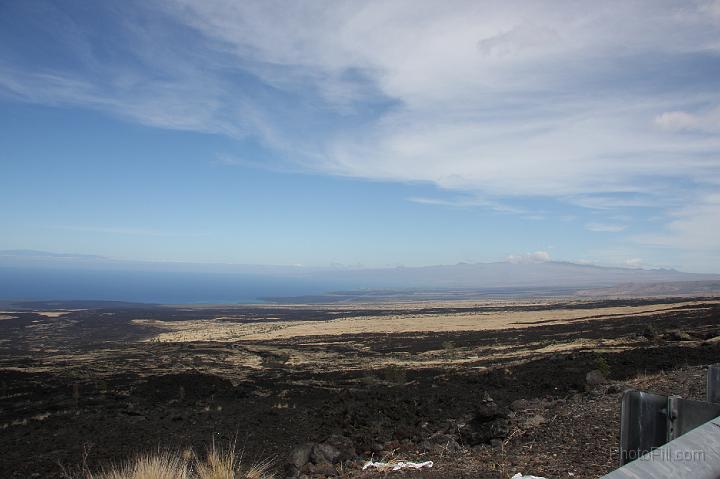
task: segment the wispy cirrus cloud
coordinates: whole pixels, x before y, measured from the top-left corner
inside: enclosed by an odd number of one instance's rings
[[[645,265],[642,259],[640,258],[630,258],[626,260],[625,260],[624,264],[626,267],[633,268],[643,268]]]
[[[698,203],[672,211],[670,215],[670,220],[660,232],[637,235],[633,236],[633,240],[641,244],[655,246],[674,248],[706,256],[707,252],[718,252],[718,233],[720,229],[720,194],[714,193],[701,198]]]
[[[154,21],[129,23],[136,18],[125,10],[112,13],[128,16],[119,33],[132,47],[123,62],[110,63],[86,47],[76,47],[83,70],[3,67],[3,89],[29,101],[78,104],[106,110],[152,126],[222,133],[235,136],[255,135],[304,167],[331,174],[397,181],[430,181],[444,188],[481,192],[493,196],[532,195],[550,196],[616,192],[646,193],[647,176],[688,178],[698,181],[720,177],[718,161],[707,157],[720,151],[717,137],[691,138],[673,135],[675,130],[712,124],[713,109],[720,105],[717,83],[708,74],[720,67],[717,23],[706,13],[716,8],[712,2],[562,2],[551,9],[539,2],[456,2],[454,9],[431,2],[321,2],[291,5],[281,2],[237,2],[210,0],[206,2],[160,1],[139,8]],[[182,41],[180,34],[194,31],[193,42]],[[75,32],[74,45],[91,42]],[[668,43],[667,31],[676,32]]]
[[[704,240],[713,223],[714,204],[706,198],[720,188],[720,25],[717,0],[619,2],[454,1],[449,5],[429,1],[305,2],[206,0],[157,0],[104,11],[114,30],[94,31],[80,20],[52,6],[47,9],[64,27],[50,32],[51,24],[37,26],[73,60],[61,66],[47,59],[30,63],[13,55],[11,45],[0,51],[0,91],[22,101],[93,108],[153,127],[223,134],[237,139],[252,135],[293,169],[363,179],[434,184],[444,196],[411,198],[415,202],[451,206],[474,206],[526,215],[529,209],[506,206],[517,198],[548,198],[577,207],[602,211],[642,208],[682,211],[681,217],[660,213],[668,228],[654,235],[654,243],[689,247]],[[589,230],[620,233],[626,226],[605,220],[585,221]]]
[[[525,264],[542,263],[546,262],[551,261],[551,255],[546,251],[537,251],[535,252],[516,255],[511,255],[506,258],[506,261],[516,264]]]
[[[410,197],[407,201],[422,204],[453,207],[456,208],[480,208],[502,213],[513,213],[526,215],[530,213],[526,209],[520,208],[499,202],[478,197],[454,197],[450,198],[428,197]]]
[[[649,201],[645,195],[663,190],[661,183],[648,192],[648,176],[666,179],[676,177],[701,181],[720,176],[717,160],[707,158],[720,148],[718,138],[686,139],[658,126],[656,119],[678,107],[720,105],[715,83],[705,74],[718,63],[717,27],[705,12],[715,7],[706,2],[612,4],[564,3],[553,10],[535,2],[519,2],[511,7],[499,2],[461,3],[450,9],[429,3],[369,2],[360,6],[344,3],[286,7],[274,2],[233,4],[219,0],[211,2],[171,4],[167,10],[210,37],[223,42],[239,57],[283,66],[278,69],[254,69],[263,79],[275,85],[287,85],[277,78],[291,70],[293,79],[312,92],[343,91],[342,98],[360,100],[383,98],[392,105],[351,128],[341,128],[324,138],[315,158],[304,158],[305,165],[331,174],[396,181],[429,181],[449,190],[482,191],[486,196],[598,194],[624,192],[639,195],[635,202]],[[666,31],[681,32],[668,44]],[[674,78],[676,68],[685,68],[684,78]],[[667,76],[652,75],[660,68]],[[634,18],[644,18],[640,28]]]
[[[655,123],[660,127],[666,130],[673,131],[701,131],[715,133],[720,132],[720,105],[709,110],[692,113],[684,111],[677,111],[665,112],[655,118]]]
[[[613,210],[629,208],[644,208],[657,207],[658,203],[658,199],[642,195],[635,194],[627,195],[616,195],[582,195],[565,199],[568,203],[577,205],[584,208],[600,210]]]
[[[714,193],[700,198],[697,202],[671,211],[659,231],[631,235],[630,241],[644,248],[653,248],[661,251],[665,255],[672,255],[677,251],[684,268],[690,268],[700,271],[707,271],[720,263],[720,249],[718,245],[718,231],[720,231],[720,194]]]
[[[588,223],[584,226],[588,231],[599,232],[614,233],[618,233],[624,231],[628,226],[620,224],[598,223],[594,222],[592,223]]]

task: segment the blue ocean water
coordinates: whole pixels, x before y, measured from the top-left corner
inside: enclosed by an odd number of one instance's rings
[[[340,285],[320,282],[305,278],[281,278],[262,275],[229,273],[82,270],[78,269],[28,268],[0,267],[0,299],[13,300],[103,300],[170,304],[193,303],[254,303],[263,302],[263,298],[277,296],[297,296],[321,294],[336,289]]]

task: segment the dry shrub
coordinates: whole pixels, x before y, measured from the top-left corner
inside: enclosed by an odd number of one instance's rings
[[[249,466],[243,466],[240,456],[236,453],[234,444],[226,450],[216,448],[214,444],[203,459],[187,452],[175,454],[167,453],[159,453],[155,455],[141,455],[122,466],[112,468],[96,473],[91,472],[89,468],[83,466],[81,474],[68,475],[69,479],[275,479],[271,471],[272,461],[265,461]]]
[[[249,479],[274,479],[274,475],[271,471],[273,464],[271,460],[266,460],[257,463],[242,471],[239,476],[236,476],[236,478]]]
[[[212,448],[208,452],[205,461],[196,461],[195,470],[198,479],[235,479],[237,467],[237,459],[234,444],[226,451],[218,450],[213,442]]]
[[[188,462],[180,457],[166,453],[155,455],[142,455],[120,467],[114,467],[109,470],[95,474],[85,467],[78,479],[190,479],[191,477],[189,473]]]

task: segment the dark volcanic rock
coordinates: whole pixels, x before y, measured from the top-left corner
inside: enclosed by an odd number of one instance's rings
[[[290,457],[290,462],[298,468],[302,468],[306,463],[310,462],[315,465],[328,464],[334,464],[356,458],[356,451],[353,443],[349,438],[336,434],[332,434],[324,441],[316,444],[308,443],[293,450]]]
[[[338,473],[334,466],[330,463],[324,462],[326,463],[314,464],[310,463],[305,466],[304,470],[308,473],[314,476],[325,477],[333,477],[338,475]]]
[[[340,462],[356,458],[357,454],[353,442],[348,438],[337,434],[333,434],[324,441],[324,444],[329,445],[339,452],[339,455],[336,460]]]
[[[653,321],[659,334],[679,329],[698,339],[719,335],[720,307],[713,303],[704,308],[681,308],[658,312],[650,320],[646,315],[565,323],[548,322],[525,328],[491,331],[434,333],[350,334],[335,342],[322,337],[245,344],[248,349],[231,349],[227,342],[186,344],[139,342],[128,340],[139,334],[131,322],[135,318],[198,320],[199,310],[170,310],[160,313],[115,312],[113,317],[86,311],[69,312],[60,320],[28,315],[26,319],[0,321],[0,421],[7,426],[0,435],[0,476],[9,471],[24,479],[38,472],[43,479],[61,479],[58,463],[71,467],[84,460],[84,444],[94,444],[87,464],[93,471],[143,452],[169,446],[204,451],[213,437],[222,445],[239,436],[248,437],[246,457],[283,456],[309,440],[318,441],[335,432],[352,439],[356,449],[368,458],[402,454],[409,459],[421,459],[412,450],[435,432],[461,439],[460,430],[474,443],[503,432],[502,406],[524,397],[530,402],[513,420],[520,426],[525,418],[539,413],[552,422],[505,440],[502,456],[482,443],[481,454],[471,466],[440,448],[426,456],[438,462],[438,467],[422,472],[398,473],[397,477],[498,477],[498,463],[511,470],[527,470],[546,477],[566,477],[569,470],[579,477],[599,477],[618,465],[608,452],[617,445],[618,398],[607,395],[609,385],[595,388],[601,396],[584,395],[586,372],[597,367],[597,352],[584,351],[548,356],[539,354],[509,366],[509,372],[494,367],[495,359],[482,357],[463,367],[407,369],[408,383],[398,387],[372,379],[373,369],[308,368],[289,366],[260,370],[239,367],[235,362],[258,348],[302,348],[333,356],[360,354],[358,364],[366,364],[364,359],[401,354],[417,355],[443,348],[442,343],[450,339],[460,348],[482,351],[495,344],[516,348],[533,344],[550,345],[559,339],[616,339],[632,343],[632,348],[603,353],[615,382],[632,384],[636,375],[645,373],[666,392],[679,393],[686,390],[704,397],[704,371],[690,377],[683,371],[671,379],[653,373],[718,361],[720,344],[708,340],[701,348],[692,341],[638,343],[632,336]],[[228,316],[254,318],[269,316],[314,321],[336,313],[302,310],[283,311],[208,312],[207,319]],[[62,326],[55,340],[26,325],[38,319]],[[569,398],[566,411],[540,399]],[[477,393],[487,390],[498,404],[485,404]],[[398,428],[403,428],[413,443],[393,439]],[[308,471],[287,463],[288,473],[302,477]],[[635,305],[639,303],[623,301],[592,306]],[[164,373],[171,364],[181,375]],[[75,359],[63,360],[65,347]],[[330,393],[328,388],[346,391],[343,395]],[[235,386],[212,375],[231,378]],[[400,314],[393,307],[387,315]],[[376,471],[363,475],[381,477]]]
[[[421,443],[421,448],[429,452],[433,451],[456,452],[460,451],[462,447],[458,444],[456,435],[441,433],[436,433],[431,436]]]
[[[293,464],[289,463],[285,465],[285,475],[286,479],[293,479],[299,477],[300,475],[301,470],[298,468]]]
[[[494,439],[502,439],[508,436],[509,428],[509,421],[506,410],[500,408],[488,395],[485,395],[470,420],[459,426],[459,431],[461,439],[470,446],[486,443],[490,443]]]
[[[224,378],[210,374],[186,372],[188,373],[170,374],[158,376],[152,376],[147,379],[146,383],[138,385],[135,389],[133,395],[153,402],[172,401],[172,400],[193,402],[198,400],[209,399],[218,394],[224,395],[231,394],[233,390],[232,382]]]
[[[288,458],[288,462],[299,470],[302,467],[309,462],[314,443],[306,443],[300,446],[299,446],[292,450]]]
[[[324,443],[314,444],[310,456],[310,458],[313,464],[320,464],[327,463],[332,464],[338,462],[341,455],[340,451],[332,445]]]
[[[517,411],[521,411],[527,409],[530,405],[529,401],[525,399],[518,399],[511,402],[510,409],[517,412]]]
[[[601,371],[597,370],[592,370],[586,374],[586,381],[587,385],[592,386],[596,386],[608,383],[608,381]]]
[[[523,422],[521,426],[525,429],[529,429],[537,427],[545,423],[546,422],[545,417],[539,414],[526,418]]]
[[[659,336],[657,330],[651,325],[650,325],[645,328],[644,329],[641,335],[647,339],[651,339],[649,340],[655,339]]]
[[[489,421],[485,420],[474,419],[468,426],[470,426],[461,430],[461,437],[470,446],[486,443],[490,443],[494,439],[501,439],[507,437],[509,430],[509,420],[504,417],[497,417]]]
[[[488,400],[485,400],[480,404],[475,412],[475,418],[493,418],[499,415],[499,406],[491,399]]]
[[[623,385],[619,384],[612,384],[604,391],[608,394],[614,394],[621,393],[627,388]]]
[[[672,331],[667,334],[667,338],[670,340],[675,341],[692,341],[693,339],[687,332],[681,331]]]

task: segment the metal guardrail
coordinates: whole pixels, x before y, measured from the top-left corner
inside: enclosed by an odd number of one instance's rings
[[[624,394],[622,401],[620,451],[621,464],[626,464],[663,445],[687,433],[710,420],[720,416],[720,405],[702,401],[687,400],[676,396],[667,396],[638,391],[629,391]]]
[[[657,479],[661,478],[684,479],[717,479],[720,475],[720,418],[711,420],[676,439],[654,450],[616,470],[604,476],[603,479]]]
[[[713,403],[720,403],[720,364],[716,365],[713,365],[709,367],[707,375],[707,401]]]
[[[608,479],[673,477],[686,478],[720,478],[720,365],[713,365],[708,368],[707,379],[707,401],[697,401],[639,391],[628,391],[623,395],[621,417],[620,460],[623,466],[603,477]]]

